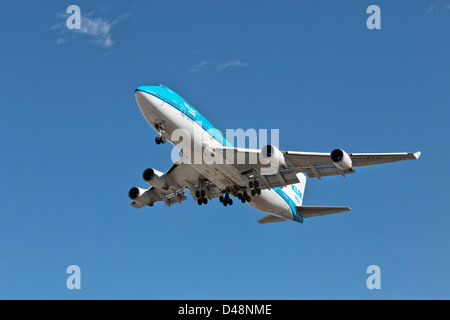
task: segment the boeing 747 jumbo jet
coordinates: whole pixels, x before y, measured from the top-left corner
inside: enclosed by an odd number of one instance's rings
[[[143,172],[143,178],[151,187],[147,189],[134,187],[129,190],[132,206],[139,209],[145,206],[152,206],[157,202],[163,201],[167,206],[187,200],[185,190],[189,190],[192,197],[201,205],[215,198],[219,198],[220,202],[225,206],[233,204],[232,197],[236,197],[243,203],[248,203],[255,208],[268,214],[257,221],[262,224],[290,220],[302,223],[307,218],[348,211],[350,207],[302,206],[303,198],[307,176],[320,179],[327,176],[353,174],[355,167],[386,163],[404,160],[417,160],[421,153],[348,153],[338,148],[329,153],[282,151],[272,144],[268,144],[259,149],[235,148],[224,138],[220,131],[213,127],[203,116],[178,94],[163,85],[139,86],[135,91],[135,96],[140,109],[147,121],[157,131],[156,144],[164,143],[168,140],[177,147],[181,155],[166,173],[149,168]],[[194,157],[198,154],[202,155],[200,161]]]

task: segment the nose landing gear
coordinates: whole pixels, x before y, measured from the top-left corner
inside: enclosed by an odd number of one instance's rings
[[[162,144],[164,144],[166,142],[166,138],[163,136],[164,130],[164,124],[160,123],[156,123],[155,126],[155,127],[158,131],[158,137],[155,138],[155,142],[157,145]]]
[[[163,144],[167,141],[166,140],[164,136],[159,136],[155,138],[155,141],[157,145],[162,144]]]

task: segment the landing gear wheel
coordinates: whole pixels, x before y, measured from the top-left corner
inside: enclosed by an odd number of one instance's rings
[[[160,137],[156,137],[155,140],[155,141],[158,146],[161,142]]]
[[[203,204],[207,204],[208,201],[207,198],[203,198],[202,200]]]
[[[162,137],[159,137],[160,143],[164,144],[166,142],[166,138],[164,136],[160,136]]]
[[[256,192],[253,188],[251,191],[251,195],[254,196],[255,196]]]
[[[195,193],[196,197],[199,198],[200,198],[200,192],[198,189]]]
[[[197,201],[198,205],[202,205],[203,201],[202,203],[202,199],[198,199]]]
[[[256,194],[259,195],[261,195],[261,189],[257,188],[256,190]]]
[[[228,199],[228,205],[233,205],[233,200],[232,199]]]
[[[220,195],[219,200],[222,204],[224,200],[223,196],[222,195],[221,197]]]
[[[251,201],[251,197],[247,194],[247,191],[243,191],[245,192],[241,195],[241,201],[242,203],[249,202]],[[250,191],[253,193],[254,191],[255,190]]]
[[[201,190],[201,196],[203,199],[206,195],[206,194],[205,190]]]
[[[254,185],[252,180],[251,182],[250,180],[249,184],[249,188],[251,188],[252,189]]]

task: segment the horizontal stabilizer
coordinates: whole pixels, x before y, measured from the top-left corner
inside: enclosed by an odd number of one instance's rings
[[[258,220],[259,223],[262,224],[277,222],[285,221],[285,220],[279,217],[269,214]]]
[[[318,206],[296,206],[297,213],[301,215],[304,218],[309,218],[313,217],[326,215],[343,212],[350,211],[351,211],[351,208],[347,207],[340,207]]]

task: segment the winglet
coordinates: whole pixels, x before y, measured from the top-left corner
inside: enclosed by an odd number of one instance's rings
[[[413,154],[416,160],[420,158],[419,157],[421,156],[421,151],[417,151],[417,152]]]

